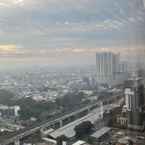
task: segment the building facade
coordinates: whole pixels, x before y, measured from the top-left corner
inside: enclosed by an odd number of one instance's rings
[[[10,118],[14,118],[19,116],[20,107],[18,106],[12,106],[0,105],[0,118],[8,118],[6,119]]]
[[[125,95],[125,104],[128,114],[128,128],[138,130],[143,130],[144,128],[144,123],[143,114],[144,116],[143,108],[145,104],[144,95],[144,85],[142,83],[142,78],[137,77],[133,77],[135,78],[132,78],[126,82]]]
[[[115,81],[116,76],[116,72],[118,72],[119,60],[119,55],[117,54],[115,54],[111,52],[99,52],[101,53],[96,53],[96,64],[97,78],[97,82],[102,83],[109,83],[113,81],[114,79]]]

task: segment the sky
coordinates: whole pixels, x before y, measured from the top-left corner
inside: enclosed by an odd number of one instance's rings
[[[61,65],[70,64],[89,64],[95,63],[95,53],[98,51],[110,50],[124,54],[129,53],[140,53],[144,52],[145,40],[144,42],[145,34],[145,19],[144,0],[0,0],[0,63],[4,65],[8,65],[19,63],[27,64],[32,63],[44,63]]]

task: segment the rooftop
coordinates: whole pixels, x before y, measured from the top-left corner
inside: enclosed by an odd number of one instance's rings
[[[112,129],[108,127],[104,127],[102,128],[91,135],[91,137],[94,137],[98,139],[99,138],[110,131]]]

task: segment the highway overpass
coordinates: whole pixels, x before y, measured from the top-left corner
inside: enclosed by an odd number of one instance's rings
[[[19,141],[24,138],[29,136],[41,130],[42,129],[46,130],[53,127],[60,128],[69,123],[80,118],[85,116],[90,113],[90,111],[94,110],[95,108],[99,107],[100,103],[101,104],[103,105],[103,103],[98,102],[93,104],[92,104],[71,113],[65,115],[54,120],[47,122],[41,124],[35,127],[25,130],[23,130],[7,138],[2,140],[1,142],[0,140],[0,145],[8,145],[12,144],[19,145]],[[105,109],[107,107],[107,105],[105,105],[102,107]],[[110,100],[107,101],[110,103]],[[114,98],[113,96],[112,98]],[[115,100],[116,102],[116,99]]]

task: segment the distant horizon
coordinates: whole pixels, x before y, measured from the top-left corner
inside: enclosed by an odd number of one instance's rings
[[[46,63],[50,65],[75,65],[95,64],[95,53],[99,51],[110,50],[125,56],[129,54],[133,57],[136,55],[145,55],[145,28],[144,30],[145,22],[145,15],[144,0],[108,0],[110,1],[102,0],[96,0],[92,1],[86,0],[43,0],[39,1],[33,0],[0,0],[0,64],[8,65],[4,67],[9,67],[10,65],[25,64]]]

